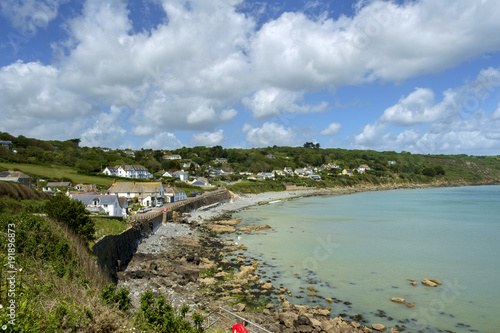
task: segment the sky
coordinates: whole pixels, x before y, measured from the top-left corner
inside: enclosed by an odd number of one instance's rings
[[[138,149],[144,148],[172,150],[183,147],[220,145],[226,148],[243,148],[276,146],[301,146],[306,142],[319,143],[322,148],[364,149],[432,154],[500,155],[500,2],[496,0],[416,0],[412,1],[348,0],[247,1],[243,0],[1,0],[0,12],[0,131],[47,140],[81,139],[81,146]]]

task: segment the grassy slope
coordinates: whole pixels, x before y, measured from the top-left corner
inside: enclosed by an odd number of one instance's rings
[[[60,166],[48,166],[29,164],[8,163],[0,162],[0,167],[7,169],[18,169],[27,174],[48,178],[60,179],[65,178],[71,179],[72,182],[76,184],[80,183],[87,184],[94,184],[108,187],[112,185],[113,179],[105,177],[93,176],[78,174],[75,168]]]

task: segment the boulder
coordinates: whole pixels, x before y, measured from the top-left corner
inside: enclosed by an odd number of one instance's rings
[[[333,301],[333,299],[331,298],[325,298],[325,301],[329,303],[332,303]]]
[[[233,306],[233,310],[236,312],[243,312],[245,309],[245,304],[239,303]]]
[[[438,280],[434,278],[432,278],[428,280],[438,285],[442,285],[442,283]]]
[[[278,319],[280,323],[288,328],[293,328],[294,326],[294,322],[296,319],[297,321],[298,315],[292,312],[282,312],[281,314],[280,312]]]
[[[419,285],[416,283],[418,282],[410,282],[410,285],[415,286]]]
[[[264,283],[261,288],[266,290],[270,290],[274,289],[274,286],[270,283]]]
[[[410,302],[405,305],[409,308],[414,308],[415,307],[414,303]]]
[[[372,324],[371,328],[377,331],[382,331],[386,330],[387,327],[385,325],[381,324]]]
[[[390,299],[392,302],[401,303],[405,303],[405,299],[401,298],[392,298]]]
[[[311,319],[307,316],[303,314],[299,315],[298,315],[297,319],[294,322],[295,325],[298,326],[312,326],[312,324]]]
[[[431,287],[436,287],[437,285],[437,284],[427,279],[423,279],[421,282],[423,285]]]

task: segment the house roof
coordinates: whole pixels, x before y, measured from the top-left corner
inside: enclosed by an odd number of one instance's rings
[[[134,171],[132,170],[139,171],[147,171],[147,170],[144,166],[138,165],[122,165],[121,167],[126,171]]]
[[[137,182],[139,183],[131,182],[119,182],[121,183],[116,183],[111,186],[107,191],[109,193],[159,193],[162,186],[162,182],[151,182],[147,183]]]
[[[71,187],[71,183],[69,182],[48,182],[46,186],[49,187]]]
[[[71,196],[72,199],[75,200],[79,201],[86,205],[94,205],[94,202],[97,198],[98,202],[98,205],[104,205],[106,204],[111,205],[118,201],[118,199],[117,195],[106,195],[86,194],[76,194]]]
[[[165,191],[166,195],[168,193],[179,193],[183,192],[182,190],[176,187],[168,187],[170,188],[166,188]]]
[[[6,171],[0,173],[0,178],[13,178],[17,179],[22,178],[30,178],[30,177],[19,171]]]

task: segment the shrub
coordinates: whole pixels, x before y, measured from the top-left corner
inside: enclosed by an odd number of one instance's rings
[[[129,295],[130,291],[128,288],[121,288],[117,290],[116,286],[113,284],[107,284],[101,291],[100,295],[105,304],[111,305],[112,304],[118,304],[119,310],[125,311],[129,309],[131,305],[131,300]]]
[[[82,237],[85,241],[89,242],[95,240],[95,228],[94,223],[88,214],[83,203],[71,199],[65,195],[59,194],[55,196],[45,204],[45,210],[48,215],[58,221],[66,224],[69,228]]]

